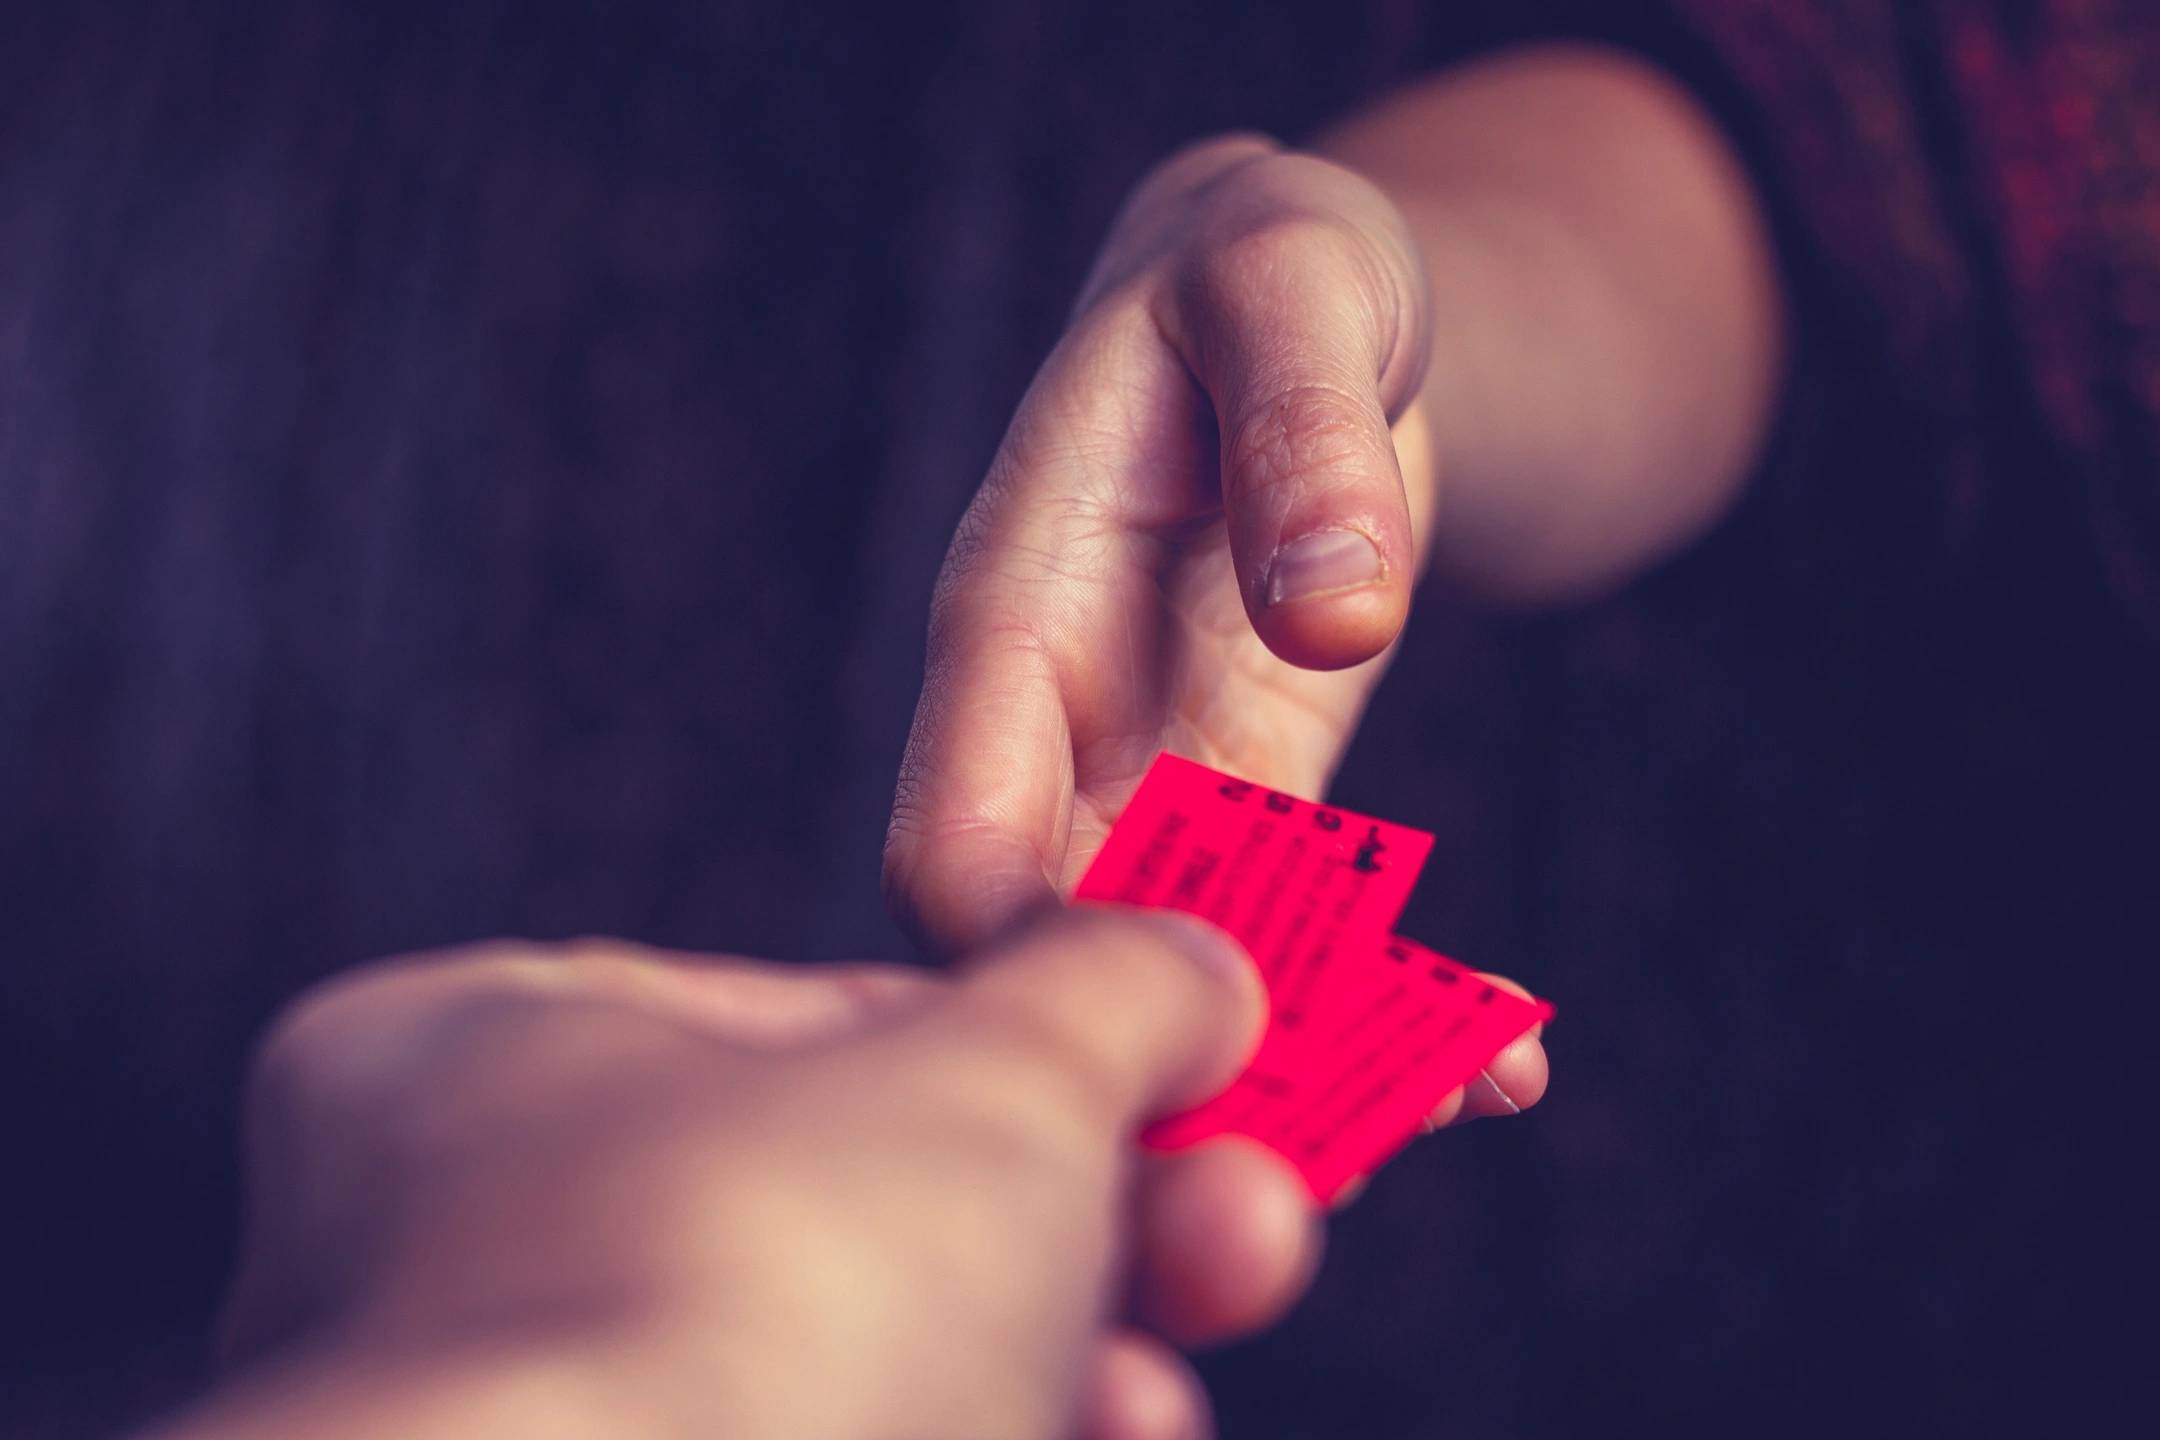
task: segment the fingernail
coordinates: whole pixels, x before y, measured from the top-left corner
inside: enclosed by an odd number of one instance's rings
[[[1486,1069],[1480,1069],[1479,1077],[1508,1113],[1518,1115],[1522,1114],[1522,1109],[1497,1083]]]
[[[1355,530],[1337,529],[1314,532],[1282,546],[1272,559],[1268,573],[1267,604],[1280,605],[1375,583],[1386,573],[1380,553],[1369,537]]]

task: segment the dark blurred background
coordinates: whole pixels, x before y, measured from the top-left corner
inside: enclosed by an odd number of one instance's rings
[[[2124,1282],[2067,1256],[2094,1224],[2095,1158],[2125,1136],[2077,1119],[2113,1081],[2088,1008],[2153,953],[2154,647],[2103,590],[2073,507],[2048,486],[2005,487],[1943,519],[1950,428],[2007,476],[2063,464],[2009,372],[2013,339],[1979,269],[1955,404],[1910,405],[1902,352],[1871,341],[1864,302],[1821,281],[1765,115],[1696,29],[1649,6],[925,3],[854,10],[758,0],[32,6],[0,0],[0,1154],[0,1432],[96,1434],[187,1393],[235,1232],[234,1104],[251,1034],[300,986],[369,956],[499,934],[617,933],[663,944],[817,958],[905,953],[876,897],[881,826],[918,676],[927,591],[945,539],[1125,188],[1174,144],[1228,126],[1296,135],[1421,69],[1537,33],[1603,33],[1688,75],[1760,166],[1816,351],[1754,497],[1706,546],[1618,597],[1564,616],[1503,618],[1427,603],[1336,793],[1440,836],[1406,931],[1557,998],[1553,1095],[1534,1118],[1422,1143],[1340,1219],[1320,1288],[1282,1331],[1208,1360],[1230,1437],[1443,1437],[2000,1423]],[[1917,174],[1958,164],[1955,135],[1921,133]]]

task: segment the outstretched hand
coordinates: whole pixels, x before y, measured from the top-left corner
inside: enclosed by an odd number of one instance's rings
[[[1272,1324],[1301,1294],[1318,1260],[1320,1224],[1296,1174],[1274,1154],[1234,1140],[1141,1165],[1132,1137],[1141,1124],[1220,1090],[1256,1044],[1264,1007],[1250,961],[1225,934],[1193,918],[1092,906],[1031,917],[951,977],[874,964],[812,968],[658,952],[617,941],[491,945],[367,966],[302,999],[278,1023],[259,1057],[249,1094],[249,1221],[224,1339],[237,1379],[166,1433],[178,1440],[263,1436],[674,1435],[1192,1440],[1209,1432],[1207,1398],[1177,1350]],[[1543,1082],[1534,1045],[1492,1071],[1529,1100]]]
[[[879,965],[809,969],[655,952],[608,940],[547,947],[505,943],[368,967],[290,1010],[265,1046],[250,1092],[250,1225],[226,1346],[253,1374],[181,1434],[727,1434],[740,1436],[1179,1437],[1205,1433],[1206,1399],[1165,1335],[1190,1343],[1270,1323],[1299,1295],[1317,1258],[1317,1221],[1293,1173],[1268,1153],[1232,1147],[1192,1185],[1173,1168],[1136,1179],[1132,1135],[1141,1123],[1219,1090],[1255,1044],[1264,1009],[1248,960],[1229,937],[1198,920],[1091,908],[1037,918],[950,978]]]
[[[1316,795],[1332,772],[1405,619],[1435,498],[1435,466],[1415,398],[1429,347],[1423,274],[1409,230],[1384,194],[1349,171],[1248,137],[1208,142],[1171,158],[1138,188],[1118,220],[1063,339],[1038,374],[953,542],[933,602],[928,671],[895,802],[886,857],[887,888],[902,919],[932,953],[959,953],[1052,893],[1069,892],[1156,753],[1164,747],[1286,790]]]

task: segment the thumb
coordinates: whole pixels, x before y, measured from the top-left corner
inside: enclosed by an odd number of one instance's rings
[[[1257,969],[1243,947],[1215,925],[1181,913],[1081,904],[1067,911],[1048,910],[1005,943],[975,961],[947,1012],[969,1027],[972,1041],[1010,1050],[1019,1063],[1069,1082],[1097,1114],[1124,1129],[1206,1099],[1228,1086],[1258,1044],[1267,1009]]]
[[[1192,250],[1174,287],[1165,326],[1213,402],[1221,443],[1222,480],[1230,546],[1249,619],[1264,642],[1283,659],[1306,668],[1336,669],[1370,659],[1395,639],[1407,616],[1418,561],[1389,418],[1408,408],[1422,375],[1427,342],[1423,275],[1408,232],[1383,196],[1352,173],[1307,157],[1283,156],[1265,163],[1283,199],[1275,208],[1233,217]]]

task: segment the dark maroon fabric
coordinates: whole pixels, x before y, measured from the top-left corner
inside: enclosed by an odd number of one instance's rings
[[[1985,443],[2005,386],[2071,462],[2058,481],[2073,491],[2110,588],[2146,625],[2160,628],[2160,167],[2160,11],[2132,0],[2056,0],[1888,5],[1876,0],[1825,0],[1796,6],[1769,0],[1688,0],[1681,8],[1732,86],[1731,108],[1761,132],[1760,154],[1825,289],[1859,314],[1891,364],[1898,404],[1944,430],[1953,536],[1971,529],[1996,492],[2012,484]],[[1848,358],[1831,351],[1812,362],[1835,373]]]
[[[191,1385],[233,1225],[232,1109],[248,1037],[281,998],[368,955],[500,933],[617,932],[664,943],[819,956],[900,952],[877,907],[875,861],[938,552],[1122,192],[1166,148],[1230,125],[1298,134],[1397,78],[1513,37],[1595,35],[1646,53],[1692,85],[1740,143],[1775,220],[1802,343],[1780,436],[1747,505],[1699,550],[1616,598],[1564,616],[1502,621],[1426,605],[1340,781],[1344,800],[1438,832],[1410,931],[1557,998],[1554,1094],[1536,1118],[1422,1144],[1337,1222],[1320,1290],[1280,1333],[1209,1359],[1229,1435],[1305,1438],[1992,1428],[2111,1332],[2094,1322],[2128,1286],[2112,1209],[2133,1203],[2107,1157],[2136,1151],[2116,1000],[2154,952],[2160,665],[2148,619],[2156,450],[2153,36],[2133,4],[1418,5],[943,4],[850,11],[648,0],[596,7],[202,0],[186,5],[14,7],[0,52],[0,1080],[12,1224],[0,1231],[0,1431],[92,1434]]]

